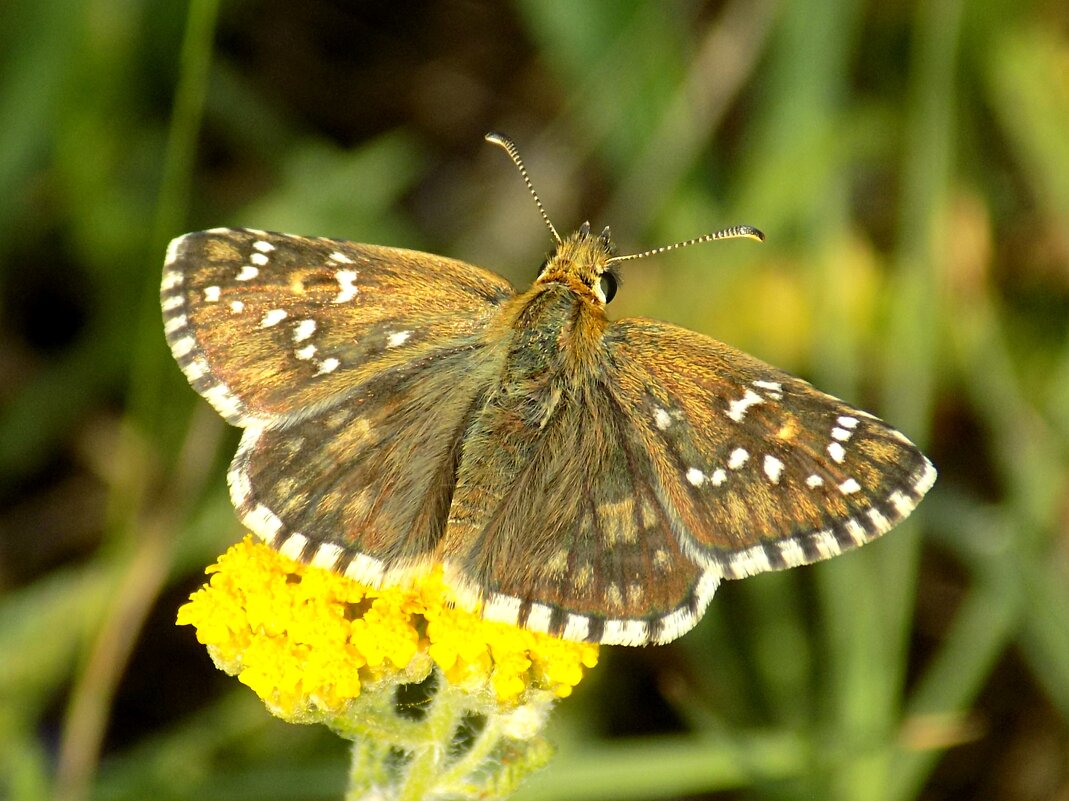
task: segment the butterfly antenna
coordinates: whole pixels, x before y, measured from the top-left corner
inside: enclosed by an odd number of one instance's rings
[[[635,254],[613,257],[607,260],[607,264],[617,264],[622,262],[640,259],[661,254],[670,251],[701,243],[717,240],[740,238],[747,238],[759,241],[764,241],[765,237],[761,231],[751,226],[741,225],[731,227],[688,240],[660,247]]]
[[[560,244],[562,240],[547,214],[541,201],[534,188],[524,164],[514,143],[506,136],[497,132],[490,132],[485,135],[485,140],[501,147],[506,151],[519,171],[523,180],[534,200],[545,223],[556,243]]]

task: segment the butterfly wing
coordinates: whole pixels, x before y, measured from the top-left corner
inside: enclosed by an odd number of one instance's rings
[[[247,427],[229,473],[232,500],[244,524],[278,550],[298,560],[322,566],[372,585],[396,580],[410,570],[426,567],[443,533],[454,486],[461,441],[490,383],[496,360],[486,348],[460,345],[438,350],[432,358],[384,371],[372,379],[350,389],[343,402],[288,425],[269,428]]]
[[[384,370],[427,357],[444,343],[476,339],[493,317],[499,304],[514,293],[510,285],[500,276],[456,260],[399,249],[241,229],[217,229],[185,235],[170,242],[160,291],[166,333],[172,352],[192,385],[232,424],[243,427],[288,424],[337,403],[352,388]]]
[[[485,616],[576,639],[631,645],[673,640],[698,621],[720,580],[813,562],[867,542],[907,516],[935,479],[934,467],[909,441],[881,421],[721,343],[677,327],[646,320],[624,320],[607,328],[591,368],[567,379],[526,386],[516,397],[494,397],[477,414],[462,453],[457,486],[440,554],[469,604],[482,603]]]
[[[661,322],[630,318],[610,326],[604,340],[607,370],[614,396],[628,418],[629,437],[644,443],[656,466],[656,487],[690,558],[728,579],[815,562],[869,542],[905,518],[934,483],[937,471],[907,438],[877,418],[820,391],[803,381],[707,337]]]
[[[464,446],[448,527],[439,552],[449,578],[469,607],[480,606],[485,617],[576,640],[633,645],[670,639],[695,624],[715,590],[720,576],[688,559],[672,526],[672,515],[663,505],[649,456],[641,442],[628,436],[626,419],[606,385],[598,380],[566,390],[551,381],[538,392],[529,388],[518,397],[492,397],[475,418]]]
[[[467,418],[494,369],[485,334],[501,303],[514,294],[505,279],[462,262],[404,250],[246,230],[222,229],[186,235],[170,243],[161,292],[168,341],[189,382],[230,422],[247,429],[229,472],[232,499],[246,527],[285,553],[373,583],[424,560],[441,534],[452,491],[456,456]]]

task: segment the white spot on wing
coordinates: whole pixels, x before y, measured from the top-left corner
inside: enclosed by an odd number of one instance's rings
[[[749,453],[744,449],[740,447],[733,450],[729,457],[728,466],[729,469],[736,470],[740,468],[746,463],[749,458]]]
[[[262,253],[270,253],[276,249],[272,243],[263,240],[259,240],[253,243],[253,248]]]
[[[179,315],[165,323],[164,329],[166,334],[171,334],[185,327],[188,321],[186,315]]]
[[[236,422],[241,419],[244,414],[244,407],[240,400],[235,396],[222,384],[217,384],[203,391],[203,395],[224,418],[232,422]]]
[[[247,501],[251,494],[251,483],[244,468],[237,468],[230,471],[228,475],[228,481],[232,500],[235,506],[239,507],[244,505]]]
[[[197,357],[192,360],[182,368],[184,373],[190,381],[196,381],[208,374],[210,370],[207,363],[203,358]]]
[[[936,481],[937,476],[937,472],[934,466],[929,461],[925,460],[925,466],[919,479],[915,482],[914,487],[915,491],[921,495],[926,494]]]
[[[309,344],[293,352],[295,357],[300,360],[310,360],[315,356],[317,349],[314,344]]]
[[[806,485],[811,488],[819,487],[823,485],[824,481],[822,477],[815,474],[811,474],[806,480]]]
[[[336,304],[344,303],[353,299],[357,295],[358,290],[355,284],[357,276],[357,272],[353,270],[341,269],[335,273],[335,277],[339,285],[339,292],[332,302]]]
[[[287,538],[279,549],[279,553],[291,559],[299,561],[302,553],[308,541],[306,537],[298,533],[293,533]]]
[[[236,276],[236,280],[241,281],[249,281],[257,277],[259,273],[259,268],[249,265],[243,265],[241,269]]]
[[[493,593],[485,601],[482,610],[482,614],[485,619],[513,625],[518,621],[521,602],[518,598],[497,593]]]
[[[771,455],[766,455],[763,464],[763,470],[770,481],[774,484],[778,484],[785,464],[777,458]]]
[[[165,265],[169,265],[177,261],[179,248],[185,236],[185,235],[172,239],[168,245],[165,260]]]
[[[782,399],[782,384],[778,382],[759,380],[754,380],[751,385],[760,389],[766,390],[768,397],[774,400],[778,400]]]
[[[850,416],[841,416],[837,418],[837,423],[844,428],[849,429],[855,428],[858,424],[858,419]]]
[[[916,505],[906,496],[900,491],[896,490],[890,495],[889,499],[901,518],[908,516]]]
[[[529,630],[544,633],[548,633],[553,613],[551,608],[545,604],[535,603],[531,605],[525,627]]]
[[[627,645],[644,645],[649,639],[647,622],[639,620],[605,620],[604,633],[601,642],[608,644]]]
[[[340,365],[340,362],[337,358],[329,357],[323,360],[319,365],[317,375],[322,375],[331,373],[337,369]]]
[[[752,406],[760,404],[764,402],[763,398],[755,392],[748,389],[742,398],[730,401],[728,409],[726,413],[729,418],[736,422],[742,422],[746,415],[747,410]]]
[[[330,253],[329,258],[339,263],[344,264],[350,264],[354,263],[353,260],[346,255],[338,251]]]
[[[842,549],[830,529],[824,529],[812,535],[813,541],[820,552],[823,558],[829,558],[840,554]]]
[[[660,632],[654,641],[660,644],[666,643],[673,640],[693,627],[697,620],[686,606],[675,610],[671,613],[660,618],[659,623]]]
[[[730,561],[732,569],[738,574],[753,575],[770,570],[771,566],[766,550],[763,546],[757,546],[741,552],[732,557]]]
[[[242,522],[251,530],[269,544],[273,543],[282,527],[282,521],[270,510],[261,504],[257,504],[242,516]]]
[[[780,542],[778,545],[781,557],[786,565],[790,567],[796,567],[806,563],[805,553],[799,543],[792,539]]]
[[[298,322],[294,328],[293,335],[293,339],[295,343],[299,343],[308,339],[315,333],[317,326],[315,319],[306,319]]]
[[[191,337],[187,336],[180,339],[172,344],[171,349],[173,354],[176,359],[180,359],[185,356],[196,348],[196,341]]]
[[[701,470],[692,467],[688,469],[686,475],[688,482],[695,486],[700,486],[704,482],[706,477]]]
[[[723,469],[719,468],[713,472],[710,478],[712,484],[717,487],[721,486],[726,481],[727,475]]]
[[[326,569],[332,569],[337,563],[343,552],[343,549],[336,545],[331,543],[322,543],[317,548],[311,560],[310,564],[314,566]],[[270,244],[265,242],[262,244]]]
[[[221,288],[218,286],[209,286],[204,289],[204,298],[205,302],[216,302],[220,300],[221,292]]]
[[[671,425],[672,421],[671,415],[664,408],[657,407],[654,411],[654,420],[655,424],[659,430],[665,430]]]
[[[165,292],[175,288],[183,283],[184,278],[180,270],[169,270],[164,274],[160,289]]]
[[[376,586],[380,584],[385,573],[383,563],[379,560],[365,554],[358,554],[345,570],[345,575],[355,581]]]
[[[891,528],[891,524],[877,508],[870,508],[867,512],[870,519],[876,527],[879,532],[884,533]]]
[[[827,446],[827,451],[832,460],[840,464],[844,463],[845,455],[845,450],[841,444],[837,441],[834,441]]]
[[[840,484],[838,486],[839,491],[845,495],[848,494],[852,494],[860,491],[862,486],[853,478],[848,478],[847,480]]]
[[[266,328],[275,326],[287,317],[288,313],[282,309],[271,309],[265,313],[261,321],[260,326],[262,328]]]
[[[387,337],[386,346],[388,348],[393,348],[402,345],[411,336],[411,331],[406,330],[404,331],[396,332],[391,334]]]
[[[575,614],[569,614],[566,621],[562,634],[563,638],[575,641],[585,641],[589,634],[590,623],[587,617]]]
[[[250,255],[250,262],[255,265],[260,266],[264,266],[269,262],[269,258],[265,253],[257,252]]]
[[[854,518],[849,518],[845,523],[846,530],[857,545],[864,545],[868,540],[868,534],[865,528]]]
[[[232,313],[239,313],[243,311],[245,307],[244,302],[240,300],[235,300],[230,302],[229,307]]]

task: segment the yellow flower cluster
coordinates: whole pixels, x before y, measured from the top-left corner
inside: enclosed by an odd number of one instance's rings
[[[377,682],[416,683],[426,678],[436,663],[448,682],[469,691],[488,694],[499,705],[512,706],[522,703],[526,691],[548,691],[559,697],[567,696],[581,679],[584,670],[597,664],[598,646],[572,642],[481,619],[478,615],[453,606],[451,594],[437,571],[410,587],[372,588],[326,570],[301,565],[248,535],[206,570],[212,577],[178,612],[178,625],[195,625],[199,641],[207,646],[217,664],[254,690],[277,716],[293,720],[303,719],[308,711],[339,713],[367,686]]]

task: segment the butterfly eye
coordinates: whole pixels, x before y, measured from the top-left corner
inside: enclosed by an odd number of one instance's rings
[[[615,276],[610,272],[604,272],[599,279],[599,286],[607,304],[612,301],[616,294],[618,287],[618,282]]]

